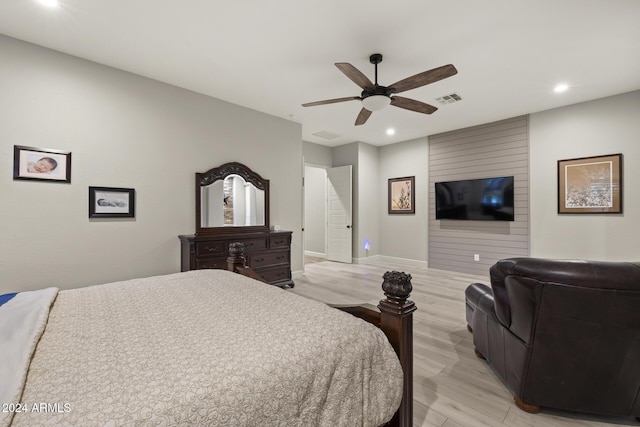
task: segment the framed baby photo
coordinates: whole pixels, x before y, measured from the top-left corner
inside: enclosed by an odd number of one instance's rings
[[[71,183],[71,152],[56,150],[14,145],[14,163],[13,180],[32,180],[49,181],[67,183]]]
[[[89,187],[89,218],[135,218],[135,189],[107,187]]]

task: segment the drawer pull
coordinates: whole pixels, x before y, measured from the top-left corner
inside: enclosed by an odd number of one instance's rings
[[[258,263],[260,263],[264,261],[264,258],[258,258],[254,260]]]
[[[213,252],[217,251],[217,247],[208,247],[207,245],[206,250],[209,252]]]

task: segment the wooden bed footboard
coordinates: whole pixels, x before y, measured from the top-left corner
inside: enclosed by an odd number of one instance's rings
[[[415,303],[408,299],[412,290],[411,276],[403,272],[389,271],[384,274],[382,286],[386,299],[380,301],[377,307],[370,304],[354,305],[329,305],[335,308],[345,311],[374,325],[384,332],[399,358],[404,374],[403,395],[401,404],[388,426],[408,427],[413,425],[413,313],[416,309]],[[265,282],[265,280],[253,270],[245,265],[244,250],[244,245],[238,242],[229,244],[228,270]]]
[[[378,327],[384,332],[399,358],[404,374],[403,395],[401,404],[388,426],[408,427],[413,425],[413,323],[412,314],[416,309],[415,303],[408,299],[412,289],[411,276],[403,272],[392,271],[384,273],[382,286],[386,299],[381,301],[377,307],[370,304],[354,305],[330,305],[370,322]]]

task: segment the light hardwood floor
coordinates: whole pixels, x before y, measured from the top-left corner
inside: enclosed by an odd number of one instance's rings
[[[295,287],[291,292],[327,303],[369,303],[377,305],[378,301],[384,297],[381,288],[383,273],[390,270],[404,271],[412,275],[413,291],[411,297],[418,309],[414,314],[414,425],[425,427],[437,426],[446,427],[497,426],[508,427],[616,426],[623,425],[640,426],[634,418],[617,418],[596,416],[544,409],[539,414],[528,414],[516,407],[509,392],[492,372],[486,363],[474,355],[472,337],[466,328],[464,297],[464,290],[472,282],[488,283],[488,278],[426,268],[404,267],[388,264],[373,265],[355,264],[344,264],[325,261],[305,264],[305,277],[295,280]]]

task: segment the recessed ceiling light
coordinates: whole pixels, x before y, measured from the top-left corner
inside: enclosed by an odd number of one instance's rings
[[[386,130],[386,134],[389,135],[394,135],[395,133],[395,129],[391,128],[390,128]]]
[[[568,90],[570,85],[563,83],[556,85],[554,89],[554,92],[558,93],[562,93]]]
[[[45,6],[52,8],[56,8],[60,6],[60,4],[58,0],[39,0],[40,3]]]

